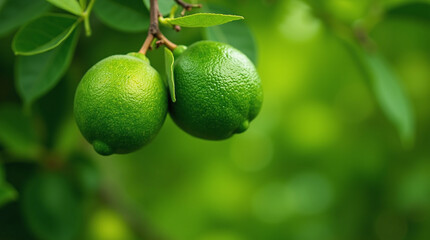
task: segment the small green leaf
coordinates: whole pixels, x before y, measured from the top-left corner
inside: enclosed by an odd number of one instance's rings
[[[171,10],[175,3],[174,4],[174,0],[158,0],[159,8],[160,11],[163,16],[165,16],[169,14]],[[144,3],[148,10],[150,9],[150,0],[143,0]]]
[[[198,14],[194,14],[182,17],[174,18],[166,18],[165,20],[169,23],[173,25],[177,25],[183,27],[207,27],[224,24],[233,21],[244,19],[242,16],[233,15],[229,15],[210,13],[196,13]]]
[[[33,21],[21,28],[14,38],[12,45],[13,50],[16,55],[34,55],[48,51],[58,46],[66,39],[67,39],[79,23],[78,18],[73,16],[61,14],[48,14],[50,15],[43,16]]]
[[[67,39],[58,47],[50,51],[41,54],[30,56],[20,56],[17,58],[16,69],[16,79],[15,77],[17,91],[23,99],[25,104],[28,106],[35,100],[53,88],[57,84],[68,68],[72,60],[79,33],[79,28],[77,28],[68,39]]]
[[[244,53],[255,64],[257,64],[257,45],[253,34],[246,23],[243,21],[237,21],[229,23],[223,25],[210,27],[204,29],[205,37],[208,40],[216,41],[226,43],[231,45]],[[205,6],[206,10],[212,12],[229,12],[226,10],[211,6]]]
[[[411,144],[413,140],[415,130],[414,115],[410,101],[405,92],[400,80],[380,55],[365,53],[363,55],[364,65],[366,66],[371,78],[373,81],[373,87],[378,100],[381,107],[389,119],[394,123],[398,130],[402,139],[405,144]]]
[[[168,85],[169,86],[170,94],[172,102],[176,102],[175,90],[174,75],[173,69],[174,65],[174,56],[172,52],[167,48],[165,48],[165,55],[164,53],[165,59],[165,67]]]
[[[22,111],[21,107],[14,105],[2,105],[0,108],[0,144],[3,145],[6,151],[15,156],[21,158],[26,158],[35,159],[40,152],[41,148],[38,142],[36,133],[35,128],[32,123],[30,118],[24,115]]]
[[[41,173],[31,178],[25,186],[23,190],[21,203],[24,217],[29,227],[38,239],[51,240],[69,240],[76,239],[82,219],[81,206],[79,198],[75,192],[73,186],[64,176],[57,173]]]
[[[0,8],[0,37],[6,34],[25,23],[43,14],[49,9],[50,5],[43,0],[6,0]]]
[[[149,13],[145,7],[141,0],[97,0],[94,7],[94,10],[97,16],[102,22],[108,26],[120,31],[131,32],[140,32],[144,31],[148,28],[149,24]]]
[[[421,20],[426,22],[430,22],[430,5],[429,3],[421,2],[413,2],[411,3],[401,4],[392,8],[387,10],[386,15],[389,17],[397,17],[411,19]]]
[[[82,15],[83,10],[77,0],[45,0],[57,7],[67,11],[74,14],[78,16]]]
[[[18,195],[17,192],[11,185],[7,183],[4,183],[0,185],[0,207],[12,201],[16,200]]]

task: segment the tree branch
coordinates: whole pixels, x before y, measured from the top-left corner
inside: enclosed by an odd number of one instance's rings
[[[155,36],[159,31],[158,19],[159,13],[160,15],[159,11],[158,0],[150,0],[150,22],[149,33]]]
[[[139,52],[143,54],[146,54],[147,50],[150,49],[150,46],[154,38],[158,39],[160,44],[163,44],[171,50],[173,50],[178,46],[172,42],[165,37],[161,32],[159,28],[159,16],[161,16],[159,9],[158,0],[150,0],[150,25],[148,31],[148,35],[146,39]]]
[[[194,8],[200,8],[203,6],[200,4],[193,4],[187,3],[182,0],[174,0],[177,4],[181,6],[183,9],[182,15],[184,15],[185,11],[189,11],[193,9]]]

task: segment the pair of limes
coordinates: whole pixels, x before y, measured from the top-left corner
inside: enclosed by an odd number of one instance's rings
[[[109,57],[94,65],[85,75],[77,88],[74,106],[74,112],[78,127],[84,136],[94,147],[97,152],[102,155],[109,155],[115,153],[128,153],[138,149],[153,139],[163,124],[168,111],[176,124],[189,134],[201,138],[213,140],[227,139],[235,133],[243,132],[248,128],[249,122],[255,118],[261,107],[263,95],[261,81],[253,64],[242,52],[226,44],[210,41],[200,41],[192,45],[180,54],[174,65],[174,75],[176,98],[176,102],[169,101],[166,87],[158,73],[150,64],[148,59],[142,54],[135,53],[126,55],[118,55]]]

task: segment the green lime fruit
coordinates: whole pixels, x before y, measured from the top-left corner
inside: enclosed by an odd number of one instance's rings
[[[77,89],[74,104],[74,113],[77,124],[82,134],[93,146],[96,152],[102,155],[109,155],[115,153],[128,153],[138,149],[153,139],[163,125],[167,112],[168,98],[166,88],[157,71],[150,65],[149,61],[143,54],[133,53],[126,55],[117,55],[109,57],[97,63],[85,74]]]
[[[212,140],[220,140],[228,138],[234,134],[243,132],[248,128],[249,124],[258,114],[262,105],[263,96],[262,83],[254,65],[243,53],[227,44],[210,41],[201,41],[195,43],[182,52],[175,62],[174,71],[176,102],[170,103],[169,108],[170,115],[177,125],[189,134],[200,138]]]

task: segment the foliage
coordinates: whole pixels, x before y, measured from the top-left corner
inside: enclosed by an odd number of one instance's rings
[[[167,48],[165,48],[165,61],[166,77],[170,94],[170,99],[171,97],[172,102],[176,102],[175,90],[175,86],[173,70],[174,64],[174,56],[172,52]]]

